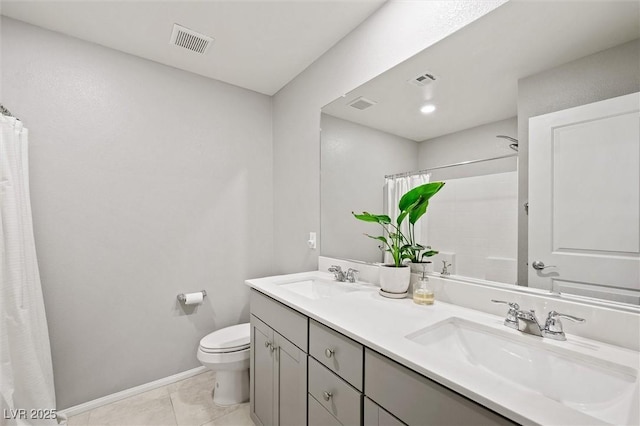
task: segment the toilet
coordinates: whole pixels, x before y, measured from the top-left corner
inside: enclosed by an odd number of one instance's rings
[[[245,323],[224,328],[211,333],[202,338],[196,355],[202,365],[216,372],[215,376],[216,382],[214,388],[213,402],[218,405],[224,406],[247,402],[249,398],[249,369],[250,347],[250,323]]]

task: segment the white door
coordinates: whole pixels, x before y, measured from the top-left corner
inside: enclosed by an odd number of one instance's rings
[[[528,254],[529,286],[629,303],[640,304],[640,93],[623,96],[531,118],[529,142],[529,250]]]

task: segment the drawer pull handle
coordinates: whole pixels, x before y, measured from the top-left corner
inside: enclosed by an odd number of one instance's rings
[[[268,341],[265,341],[265,344],[264,344],[266,348],[270,348],[272,346],[272,342]]]
[[[272,351],[270,352],[273,352],[279,348],[274,345],[272,345],[270,350]]]
[[[333,396],[331,392],[324,391],[323,393],[323,397],[325,401],[329,401],[332,397]]]
[[[335,351],[335,350],[327,348],[326,350],[325,348],[325,355],[327,358],[331,358],[334,355]]]

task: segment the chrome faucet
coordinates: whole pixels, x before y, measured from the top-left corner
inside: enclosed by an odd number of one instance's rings
[[[518,326],[518,330],[524,333],[543,337],[543,330],[540,325],[533,309],[528,311],[517,311]]]
[[[524,333],[533,335],[562,341],[566,340],[566,336],[563,330],[560,318],[565,318],[575,322],[585,323],[585,319],[552,311],[548,315],[544,327],[541,327],[534,310],[522,311],[517,303],[491,299],[495,303],[499,303],[508,305],[510,309],[504,322],[505,326],[516,329]]]
[[[327,271],[334,273],[334,278],[336,281],[343,282],[347,281],[351,283],[356,283],[358,270],[352,268],[348,268],[348,269],[345,273],[340,266],[336,265],[332,265]]]
[[[448,264],[446,260],[442,260],[443,264],[443,269],[442,267],[441,275],[448,276],[450,275],[450,273],[447,268],[453,265],[449,264],[451,263]]]
[[[346,273],[346,281],[348,281],[350,283],[355,283],[357,279],[357,274],[359,271],[355,269],[351,268],[349,268]]]
[[[347,276],[340,266],[336,265],[332,265],[328,270],[328,271],[333,273],[334,274],[334,278],[335,280],[340,282],[344,282],[347,277]]]

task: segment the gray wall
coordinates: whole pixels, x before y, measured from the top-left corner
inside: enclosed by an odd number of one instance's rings
[[[352,216],[351,211],[358,213],[366,211],[376,214],[383,214],[383,189],[385,182],[384,175],[417,170],[418,144],[414,141],[334,117],[322,113],[321,124],[321,252],[323,256],[354,259],[371,262],[382,262],[382,254],[375,241],[365,237],[364,233],[379,235],[380,228],[376,225],[359,221]]]
[[[424,141],[419,144],[419,169],[425,169],[467,161],[491,158],[516,153],[508,146],[511,142],[501,138],[496,138],[496,135],[505,135],[517,138],[517,117],[507,119],[467,129]],[[517,170],[517,161],[513,159],[506,159],[436,170],[432,172],[432,180],[443,180]]]
[[[528,199],[528,150],[529,118],[539,115],[640,91],[640,40],[637,40],[573,61],[563,65],[519,80],[518,85],[518,137],[520,145],[519,164],[519,184],[518,257],[519,261],[518,284],[527,283],[528,267],[526,263],[528,248],[528,222],[523,206]]]
[[[317,231],[320,223],[320,153],[319,144],[320,108],[335,99],[424,49],[504,3],[500,0],[478,1],[451,0],[422,2],[406,1],[390,1],[289,83],[274,96],[274,204],[275,266],[278,273],[317,269],[318,251],[309,249],[306,243],[309,231]]]
[[[36,241],[51,340],[58,408],[61,409],[199,366],[195,353],[200,338],[215,329],[248,320],[248,293],[243,279],[272,274],[273,218],[271,98],[252,92],[8,19],[2,17],[2,101],[30,130],[31,191]],[[177,293],[206,289],[210,295],[199,308],[184,310],[175,302]]]

